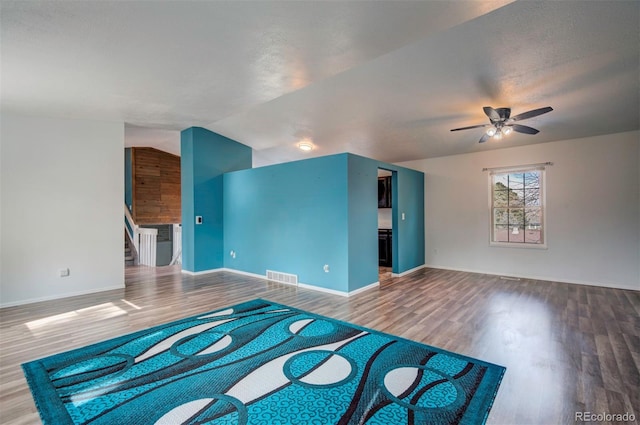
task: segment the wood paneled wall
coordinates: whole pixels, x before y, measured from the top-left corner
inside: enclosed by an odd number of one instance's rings
[[[181,222],[181,190],[180,157],[169,153],[152,148],[134,147],[132,151],[132,181],[133,191],[132,195],[133,205],[133,211],[132,215],[136,224],[168,224]]]

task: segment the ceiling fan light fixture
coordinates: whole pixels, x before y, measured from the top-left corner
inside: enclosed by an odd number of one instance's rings
[[[545,107],[531,110],[511,117],[511,108],[493,108],[486,105],[483,109],[492,124],[484,124],[474,125],[451,129],[450,131],[456,131],[480,128],[485,128],[485,134],[480,138],[479,143],[483,143],[492,138],[499,140],[513,132],[535,135],[540,132],[537,129],[519,124],[511,124],[514,122],[532,118],[553,111],[552,107]]]
[[[312,150],[313,149],[313,145],[309,142],[301,142],[298,144],[298,148],[303,151],[307,152]]]

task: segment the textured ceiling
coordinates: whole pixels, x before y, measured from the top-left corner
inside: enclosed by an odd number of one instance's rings
[[[72,118],[125,121],[127,146],[154,146],[177,154],[180,129],[201,126],[253,147],[255,166],[346,151],[392,162],[635,130],[640,129],[640,1],[428,1],[274,2],[168,1],[31,2],[1,1],[1,103],[3,111]],[[483,105],[511,107],[514,114],[549,105],[555,111],[523,122],[540,130],[538,135],[513,134],[503,140],[477,144],[482,128],[451,133],[451,128],[489,122],[481,110]],[[295,145],[306,137],[316,148],[308,153],[300,152]]]

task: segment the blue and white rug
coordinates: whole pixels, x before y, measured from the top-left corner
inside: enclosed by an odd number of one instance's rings
[[[257,299],[239,305],[162,325],[93,345],[30,362],[22,365],[41,417],[45,424],[128,424],[269,424],[382,424],[481,424],[485,421],[506,368],[265,300]]]

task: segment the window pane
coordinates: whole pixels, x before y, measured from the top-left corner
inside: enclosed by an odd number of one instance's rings
[[[524,177],[525,187],[533,189],[534,188],[540,188],[540,172],[536,171],[534,172],[528,172],[524,174]]]
[[[522,173],[511,173],[507,176],[509,176],[509,182],[508,187],[511,189],[522,189],[524,186],[524,174]]]
[[[524,226],[524,209],[516,208],[510,208],[508,211],[508,223],[511,228],[515,227],[519,227],[521,230]]]
[[[542,238],[542,210],[538,208],[527,208],[525,211],[525,243],[531,243],[536,244],[543,243]]]
[[[508,175],[506,174],[495,174],[497,175],[493,175],[493,181],[494,187],[499,187],[502,189],[506,189],[508,186]]]
[[[498,242],[508,242],[508,210],[505,208],[497,208],[493,210],[493,241]]]
[[[535,244],[543,243],[542,238],[542,228],[536,230],[528,229],[528,227],[525,231],[525,238],[524,242],[526,243],[530,243]]]
[[[542,224],[542,213],[541,209],[535,208],[527,208],[525,211],[525,223],[527,228],[532,229],[536,229],[541,228]]]
[[[524,242],[524,235],[525,231],[523,225],[513,222],[510,220],[508,234],[509,242],[513,242],[522,243]],[[510,211],[510,217],[511,219],[513,211]]]
[[[509,242],[508,235],[508,228],[504,225],[497,225],[494,229],[493,235],[494,235],[493,241],[496,242]]]
[[[505,208],[496,208],[494,209],[493,220],[494,224],[508,224],[508,210]]]
[[[527,189],[529,190],[525,190],[524,200],[525,202],[525,206],[541,206],[540,191],[539,189]]]
[[[510,193],[506,190],[494,190],[493,199],[493,206],[496,207],[507,207],[508,205],[508,193]]]
[[[509,193],[509,206],[512,207],[520,207],[524,206],[524,190],[520,189],[518,190],[511,190]]]

